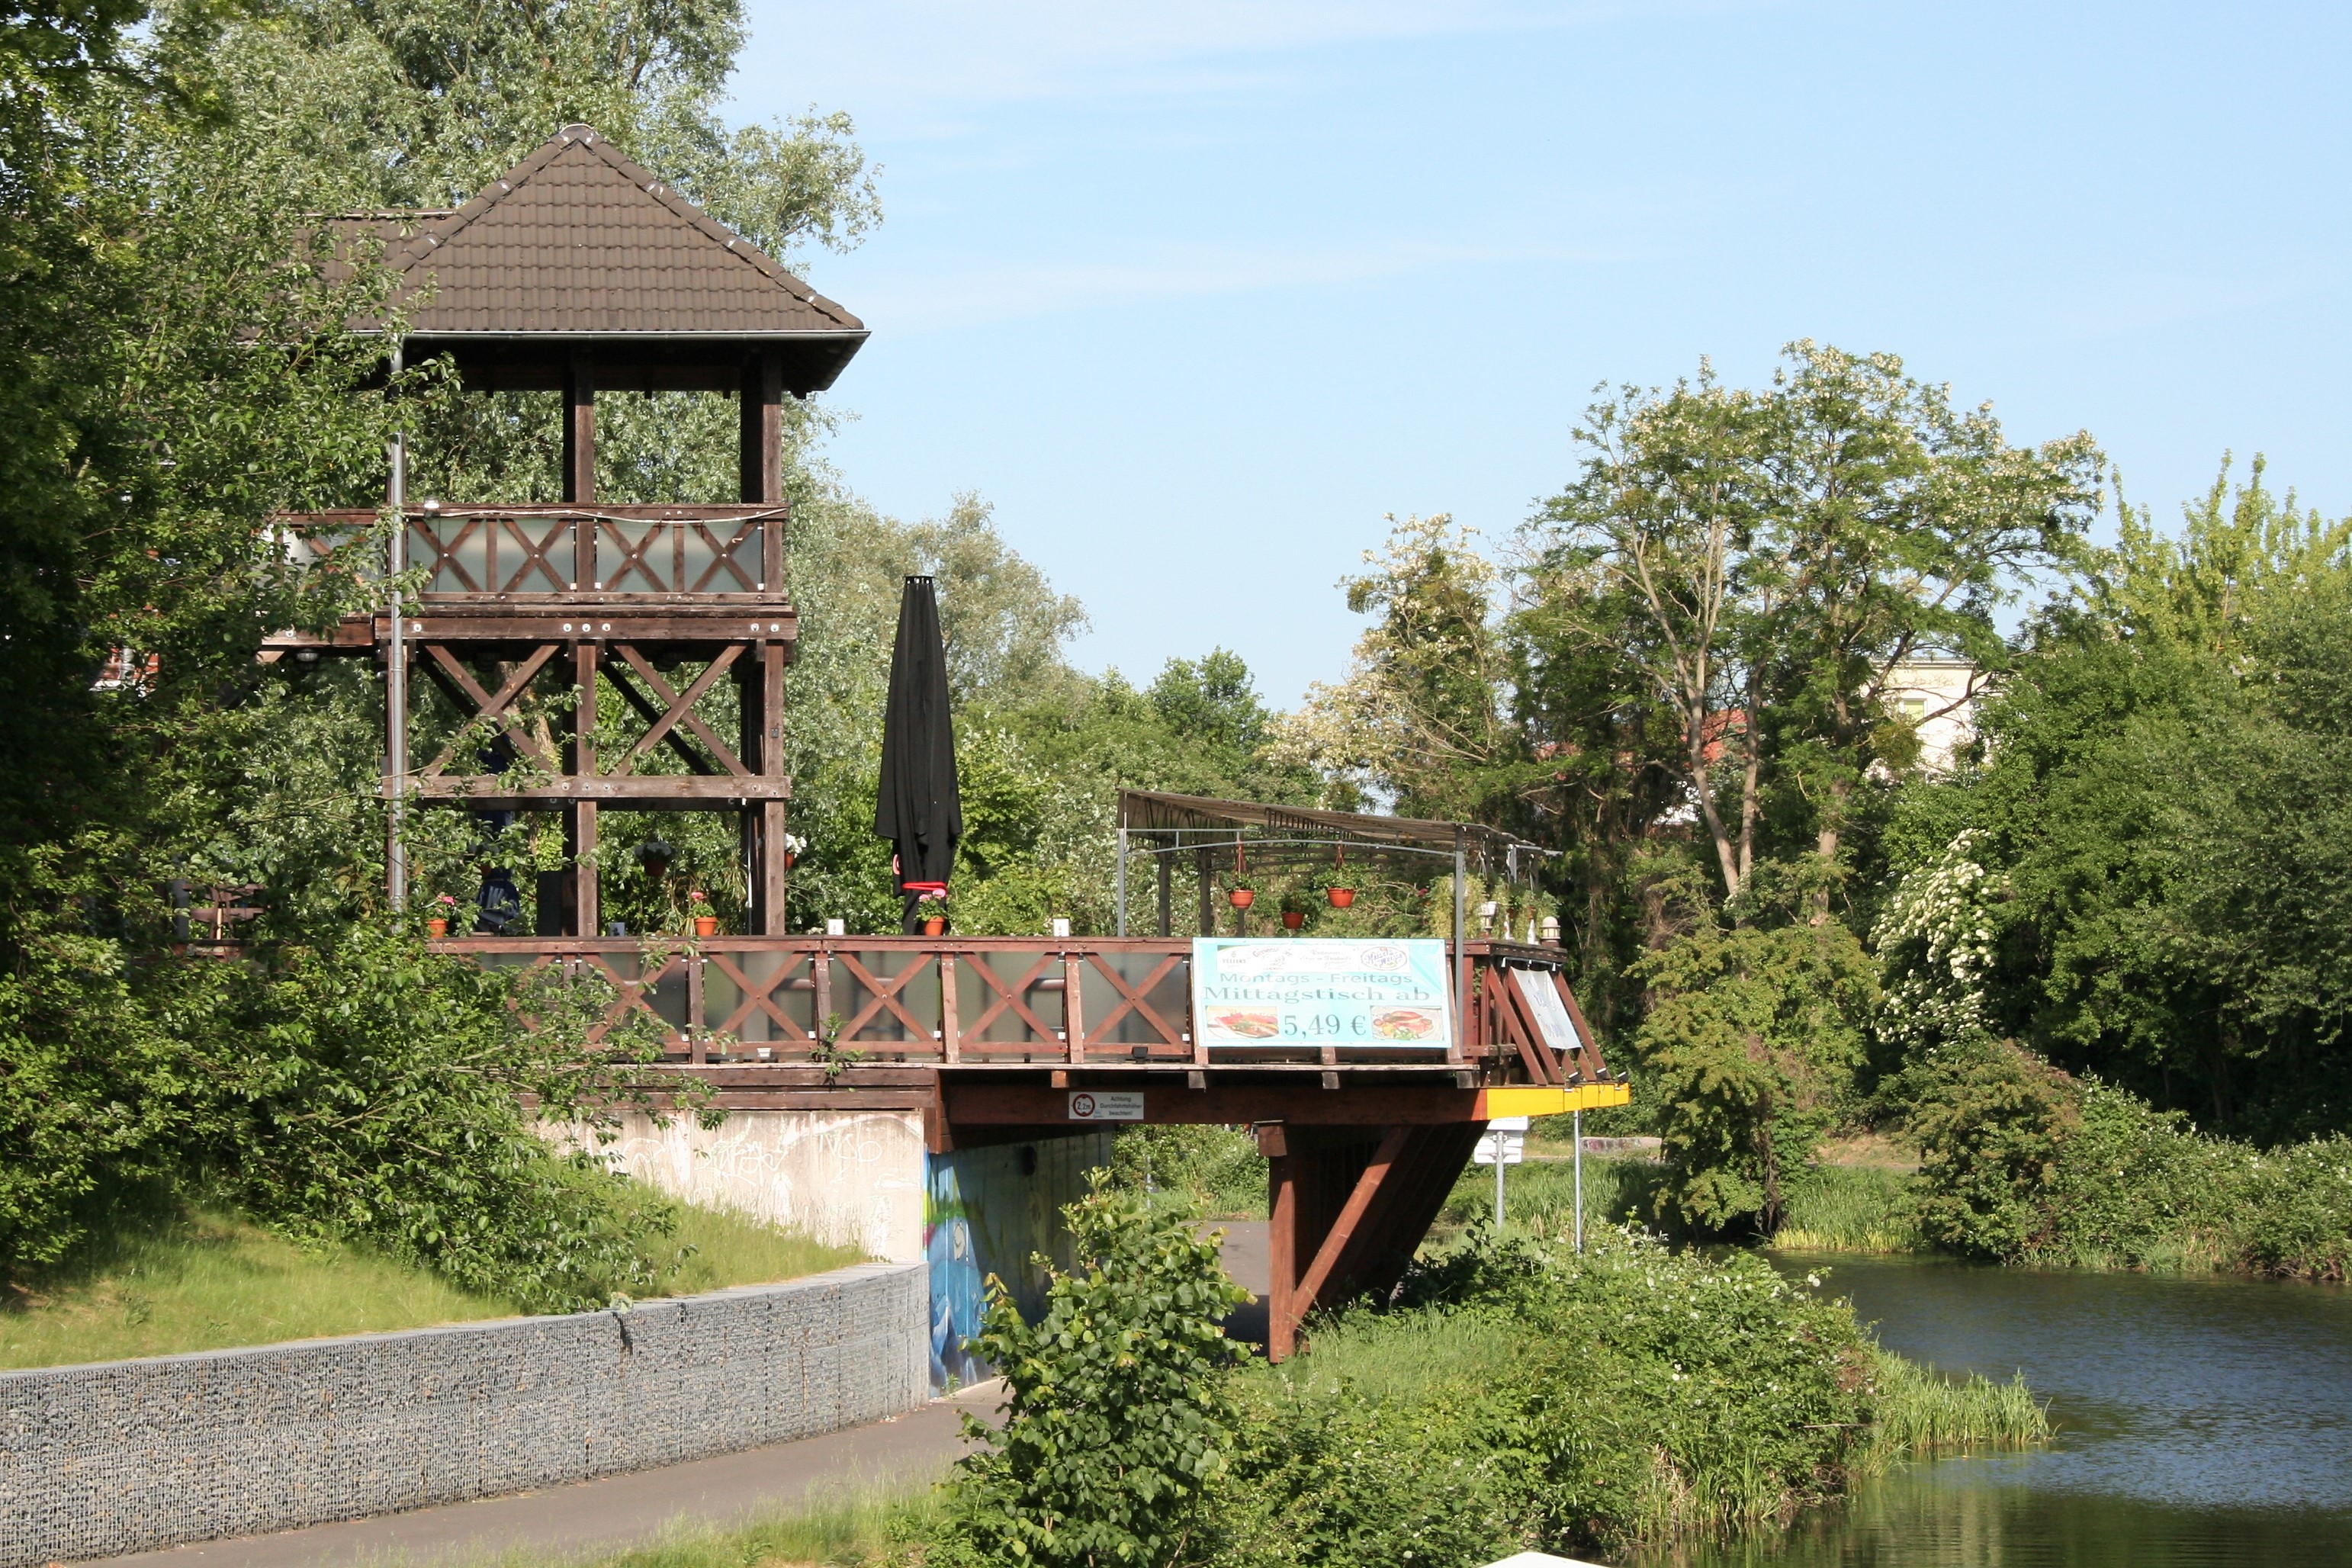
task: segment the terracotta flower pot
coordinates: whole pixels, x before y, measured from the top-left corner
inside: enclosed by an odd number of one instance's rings
[[[1305,915],[1303,911],[1293,910],[1282,911],[1282,922],[1286,929],[1296,931],[1303,927]]]
[[[1356,897],[1356,891],[1353,888],[1335,887],[1327,889],[1327,896],[1331,908],[1345,909],[1351,906]]]
[[[718,935],[719,920],[715,916],[698,916],[694,919],[694,932],[698,937],[709,937]]]
[[[429,918],[425,923],[428,938],[437,939],[446,937],[449,921],[445,918]]]
[[[923,920],[923,934],[929,936],[938,936],[943,934],[946,922],[944,917],[931,916]]]
[[[1236,888],[1229,890],[1228,899],[1231,906],[1238,910],[1248,910],[1255,901],[1255,890],[1247,888]]]

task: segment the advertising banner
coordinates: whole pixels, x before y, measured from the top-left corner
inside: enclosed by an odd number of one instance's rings
[[[1443,1048],[1453,1037],[1453,1008],[1444,942],[1434,940],[1256,939],[1211,937],[1193,941],[1192,1015],[1202,1041],[1211,1047],[1340,1046],[1354,1047]]]

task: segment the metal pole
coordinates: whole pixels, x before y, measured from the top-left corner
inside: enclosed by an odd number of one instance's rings
[[[1117,830],[1116,888],[1116,935],[1124,939],[1127,933],[1128,829],[1123,826]]]
[[[1505,1156],[1508,1135],[1499,1130],[1488,1133],[1492,1140],[1496,1173],[1494,1218],[1496,1230],[1500,1233],[1505,1224]]]
[[[1581,1170],[1582,1159],[1581,1111],[1579,1108],[1572,1114],[1575,1225],[1575,1251],[1580,1255],[1584,1248],[1584,1219]]]
[[[389,471],[387,495],[393,523],[387,544],[387,567],[394,580],[389,597],[390,638],[386,680],[387,723],[386,775],[390,792],[387,846],[387,889],[390,905],[396,911],[405,907],[408,870],[403,836],[406,768],[406,688],[404,607],[396,579],[405,567],[405,430],[394,429],[388,444]],[[391,360],[391,371],[396,377],[404,367],[403,344],[394,343]]]

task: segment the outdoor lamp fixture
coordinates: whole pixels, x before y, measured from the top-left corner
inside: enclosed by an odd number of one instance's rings
[[[428,514],[438,513],[442,504],[438,498],[427,497],[421,503],[421,509]]]
[[[1478,905],[1477,911],[1482,935],[1491,934],[1498,906],[1496,901],[1488,900]]]

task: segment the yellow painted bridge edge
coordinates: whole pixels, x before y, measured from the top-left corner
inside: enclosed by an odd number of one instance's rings
[[[1492,1088],[1480,1091],[1475,1119],[1486,1120],[1507,1116],[1543,1117],[1587,1109],[1628,1103],[1632,1096],[1629,1084],[1593,1084],[1570,1087],[1517,1086]]]

